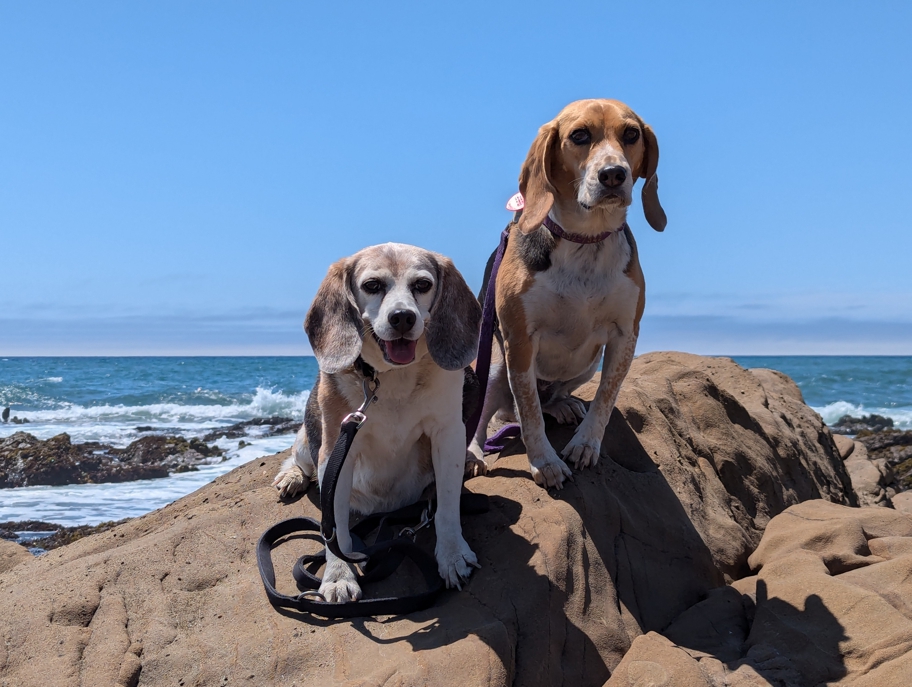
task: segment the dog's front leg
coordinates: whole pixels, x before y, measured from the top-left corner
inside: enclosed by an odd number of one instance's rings
[[[334,555],[327,547],[326,552],[326,566],[319,591],[327,602],[346,602],[359,600],[362,594],[352,565]],[[333,503],[336,526],[336,535],[341,552],[348,554],[352,552],[352,543],[349,528],[350,504],[355,456],[349,455],[339,474]],[[319,475],[321,486],[326,463],[325,458],[320,461]],[[335,441],[328,445],[333,446]]]
[[[622,383],[627,374],[633,359],[638,335],[632,331],[605,347],[605,359],[601,377],[596,395],[584,419],[578,427],[571,441],[567,444],[562,453],[564,457],[578,468],[583,468],[597,463],[600,455],[601,443]]]
[[[571,470],[557,454],[547,438],[537,387],[537,382],[534,362],[537,346],[537,339],[520,338],[518,345],[507,340],[505,350],[509,382],[513,395],[532,474],[535,482],[547,488],[552,487],[560,489],[565,479],[571,475]]]
[[[463,425],[457,423],[441,428],[432,439],[432,459],[436,481],[437,503],[435,522],[437,541],[435,552],[439,573],[449,587],[461,588],[461,583],[469,577],[472,567],[480,567],[476,556],[463,537],[460,520],[460,497],[465,461],[465,446]]]

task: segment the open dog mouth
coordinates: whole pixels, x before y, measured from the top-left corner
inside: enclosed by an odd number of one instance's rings
[[[408,364],[414,361],[418,342],[402,338],[388,341],[381,339],[374,333],[374,338],[380,347],[386,361],[393,364],[402,365]]]

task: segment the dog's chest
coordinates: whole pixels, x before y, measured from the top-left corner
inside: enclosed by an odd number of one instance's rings
[[[606,239],[602,244],[583,245],[562,241],[551,254],[551,268],[534,274],[532,287],[523,295],[524,310],[532,333],[562,337],[569,343],[583,344],[594,332],[599,339],[598,331],[606,329],[613,323],[626,321],[634,316],[639,287],[624,273],[631,259],[631,249],[623,235],[619,233]]]
[[[623,235],[609,237],[602,245],[579,245],[564,241],[551,253],[551,268],[534,274],[532,287],[522,297],[530,337],[537,340],[536,371],[540,379],[555,381],[572,379],[591,367],[600,355],[603,346],[608,345],[622,332],[632,329],[640,289],[625,272],[631,258],[630,246]]]

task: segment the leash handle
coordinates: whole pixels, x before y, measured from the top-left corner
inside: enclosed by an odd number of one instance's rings
[[[443,589],[443,581],[438,574],[435,558],[405,538],[399,538],[375,544],[367,550],[373,555],[392,554],[397,557],[410,558],[418,568],[427,586],[425,591],[410,596],[377,598],[353,602],[331,603],[319,600],[322,596],[310,589],[306,589],[297,596],[284,595],[275,588],[276,579],[271,554],[274,544],[283,537],[299,532],[320,532],[321,524],[310,518],[293,518],[281,522],[268,529],[261,537],[257,545],[256,554],[260,575],[268,598],[273,607],[291,609],[333,619],[343,619],[366,616],[406,614],[429,608]]]
[[[481,402],[466,422],[466,445],[470,445],[477,430],[483,410],[485,399],[487,392],[496,315],[495,295],[497,275],[507,246],[511,224],[502,232],[499,244],[495,254],[484,297],[482,323],[479,339],[479,348],[476,363],[475,370],[482,392]]]

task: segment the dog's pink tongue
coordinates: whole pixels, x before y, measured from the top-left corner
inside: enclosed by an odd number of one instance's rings
[[[402,338],[397,340],[385,341],[387,357],[393,362],[399,364],[407,364],[414,361],[417,342]]]

